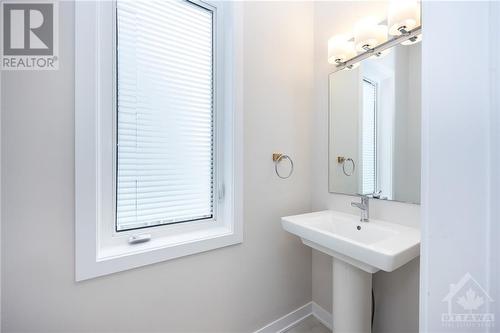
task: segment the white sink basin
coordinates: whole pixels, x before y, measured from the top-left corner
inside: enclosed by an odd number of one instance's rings
[[[359,216],[332,211],[323,211],[314,213],[282,217],[282,225],[285,230],[300,237],[305,244],[370,273],[374,273],[380,270],[390,272],[419,256],[420,240],[420,231],[414,228],[372,219],[368,222],[359,222]]]

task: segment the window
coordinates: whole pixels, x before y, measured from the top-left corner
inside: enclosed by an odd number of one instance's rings
[[[214,144],[215,128],[214,123],[213,54],[212,50],[213,34],[213,12],[210,8],[186,1],[169,1],[147,2],[118,0],[117,5],[117,148],[116,230],[121,231],[165,224],[210,219],[214,217],[217,202],[214,198],[216,171]]]
[[[376,192],[377,184],[377,146],[377,84],[369,79],[365,78],[363,80],[363,97],[362,120],[362,171],[361,175],[362,179],[361,186],[362,184],[362,194],[372,194]]]
[[[132,1],[119,0],[112,2],[76,2],[75,117],[76,238],[76,279],[81,280],[242,242],[241,201],[241,118],[238,94],[240,87],[241,13],[239,4],[180,0],[174,1]]]

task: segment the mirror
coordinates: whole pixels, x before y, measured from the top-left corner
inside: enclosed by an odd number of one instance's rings
[[[413,203],[420,203],[421,130],[421,43],[410,45],[398,45],[388,50],[387,54],[377,58],[373,57],[362,61],[358,67],[350,70],[343,70],[330,74],[329,79],[329,192],[354,195],[359,194],[369,195],[373,198]]]

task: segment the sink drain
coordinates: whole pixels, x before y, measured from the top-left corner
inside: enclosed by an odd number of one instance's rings
[[[357,228],[357,230],[361,230],[361,226],[358,225]]]

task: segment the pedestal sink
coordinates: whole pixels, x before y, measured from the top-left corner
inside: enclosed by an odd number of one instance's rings
[[[390,272],[400,267],[419,256],[420,240],[420,231],[414,228],[373,219],[368,222],[359,222],[359,216],[333,211],[323,211],[312,213],[285,217],[281,219],[283,228],[287,231],[300,237],[304,244],[333,257],[333,333],[340,333],[348,332],[357,333],[366,333],[371,332],[371,304],[372,274],[380,270]]]

